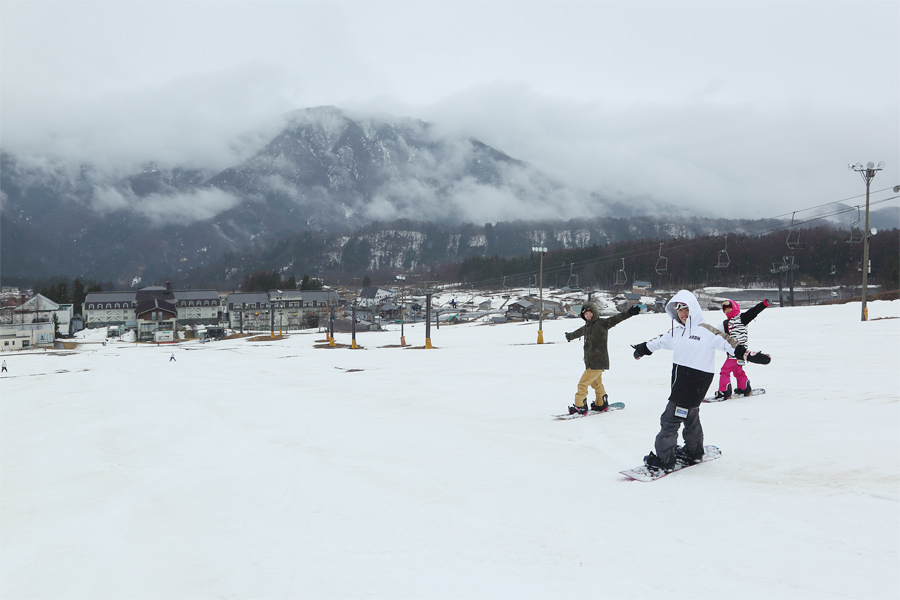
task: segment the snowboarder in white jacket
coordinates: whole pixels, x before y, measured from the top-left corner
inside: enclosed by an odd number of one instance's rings
[[[655,440],[655,451],[643,458],[648,467],[668,472],[673,471],[677,458],[689,464],[700,462],[704,453],[703,432],[699,416],[699,407],[710,387],[715,373],[715,350],[733,354],[740,359],[767,365],[771,360],[769,356],[758,352],[752,353],[743,345],[705,322],[700,305],[695,296],[689,290],[681,290],[666,304],[666,312],[679,326],[649,341],[635,345],[634,358],[639,359],[661,349],[673,349],[673,364],[671,378],[671,391],[666,408],[660,418],[660,431]],[[683,422],[684,447],[677,447],[678,432]]]

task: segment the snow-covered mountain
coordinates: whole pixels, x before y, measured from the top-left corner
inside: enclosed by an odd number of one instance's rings
[[[608,213],[607,205],[595,195],[573,189],[551,179],[534,168],[474,139],[438,132],[435,126],[418,120],[378,116],[354,116],[330,106],[294,112],[284,130],[251,159],[211,177],[205,184],[247,199],[227,215],[231,217],[254,215],[265,223],[265,211],[279,223],[290,221],[300,228],[339,230],[376,221],[407,219],[452,223],[471,222],[481,223],[518,219],[544,219],[572,215],[590,207],[593,215]]]
[[[208,268],[236,270],[247,266],[284,269],[301,265],[312,274],[329,265],[346,274],[389,266],[396,269],[458,261],[474,255],[515,256],[527,251],[534,242],[557,248],[575,248],[630,239],[719,234],[722,224],[682,214],[670,206],[645,206],[637,198],[625,205],[608,202],[595,193],[566,186],[533,167],[475,139],[442,131],[438,125],[393,116],[354,114],[331,106],[299,110],[287,116],[282,130],[242,163],[217,171],[193,167],[148,163],[140,170],[126,175],[107,173],[93,165],[72,165],[0,153],[0,271],[7,276],[44,277],[57,274],[76,275],[124,285],[138,277],[147,280],[178,277]]]
[[[127,278],[152,270],[179,270],[200,265],[228,251],[241,251],[248,246],[269,247],[286,236],[306,231],[347,232],[375,221],[410,219],[451,224],[546,219],[581,214],[589,205],[592,217],[611,211],[595,194],[569,188],[538,170],[472,138],[439,132],[435,126],[421,121],[383,116],[353,115],[330,106],[300,110],[288,116],[284,129],[248,160],[219,172],[149,163],[140,171],[124,177],[104,173],[91,165],[75,166],[2,154],[2,182],[3,273],[27,275],[76,272],[107,278]]]

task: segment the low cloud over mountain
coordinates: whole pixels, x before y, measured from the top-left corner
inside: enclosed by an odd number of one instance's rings
[[[7,273],[100,272],[122,268],[140,270],[162,258],[194,266],[199,256],[214,256],[251,244],[268,245],[287,235],[305,231],[345,232],[372,222],[405,219],[453,224],[564,218],[610,214],[610,207],[594,194],[565,186],[532,167],[472,138],[450,135],[423,121],[382,115],[352,114],[329,106],[296,111],[288,116],[283,129],[249,159],[216,173],[182,166],[147,163],[143,170],[124,177],[103,171],[94,165],[76,165],[3,153],[2,162],[3,271]],[[35,243],[45,248],[40,258],[33,253]]]

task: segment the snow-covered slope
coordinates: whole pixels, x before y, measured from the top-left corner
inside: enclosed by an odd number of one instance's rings
[[[551,420],[571,402],[582,366],[580,343],[566,343],[564,334],[580,324],[571,318],[544,322],[544,344],[537,345],[537,323],[430,327],[433,349],[424,349],[425,326],[405,324],[408,349],[398,348],[400,328],[358,334],[359,349],[321,347],[322,333],[293,333],[283,340],[233,340],[162,347],[111,342],[104,347],[94,331],[75,350],[2,354],[10,369],[0,380],[2,488],[0,597],[22,598],[896,598],[900,592],[900,445],[898,441],[900,302],[870,302],[871,322],[859,322],[859,304],[767,309],[750,326],[750,348],[772,353],[772,365],[748,367],[752,384],[769,393],[701,408],[707,442],[722,447],[723,458],[650,484],[625,480],[617,471],[637,465],[652,446],[667,395],[672,354],[662,352],[635,362],[630,345],[651,338],[672,325],[664,314],[639,315],[610,331],[611,370],[603,377],[612,401],[626,402],[626,410],[575,421]]]

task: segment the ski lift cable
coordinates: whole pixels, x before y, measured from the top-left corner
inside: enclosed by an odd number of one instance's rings
[[[804,212],[827,206],[859,199],[865,198],[865,194],[859,194],[850,197],[821,204],[817,206],[810,207],[796,211],[794,212]],[[883,188],[884,189],[870,191],[870,198],[872,194],[876,194],[887,191],[892,191],[897,192],[893,190],[893,187]],[[771,217],[773,219],[786,218],[789,213],[784,213],[784,214]],[[897,198],[898,196],[878,200],[879,203],[885,201]],[[874,202],[870,201],[870,205]]]
[[[856,206],[853,206],[840,209],[801,221],[795,221],[793,224],[781,226],[767,230],[763,230],[752,232],[747,232],[747,235],[757,236],[761,236],[820,220],[847,212],[860,207]],[[634,258],[648,255],[653,253],[649,246],[632,251],[628,251],[573,263],[579,266],[608,262],[613,262],[624,256],[625,257]],[[679,249],[707,242],[707,238],[703,238],[681,243],[671,246],[673,248]],[[870,202],[870,206],[889,201],[897,197],[893,197]],[[811,209],[805,209],[794,211],[793,214]],[[771,217],[768,219],[774,219],[777,217]]]
[[[571,263],[579,268],[591,265],[617,261],[623,257],[634,258],[653,254],[657,247],[655,242],[653,247],[647,247],[613,254],[596,258]],[[794,222],[794,226],[806,224],[848,212],[854,209],[860,210],[860,206],[854,205],[823,214],[802,221]],[[678,249],[687,248],[695,245],[709,243],[709,237],[704,237],[685,242],[674,244],[670,248]],[[745,235],[752,236],[761,236],[791,228],[792,224],[766,230],[748,231]],[[893,196],[886,198],[870,201],[870,207],[896,199],[900,196]],[[498,277],[476,282],[468,282],[467,285],[482,285],[496,281],[500,281]],[[510,278],[524,277],[538,273],[536,271],[518,274],[506,275],[503,277]],[[560,269],[551,267],[550,269],[544,268],[545,272],[549,273]],[[813,209],[817,206],[792,212],[792,214]],[[819,206],[827,206],[841,201],[834,201]],[[762,220],[773,220],[779,217],[769,217]]]

